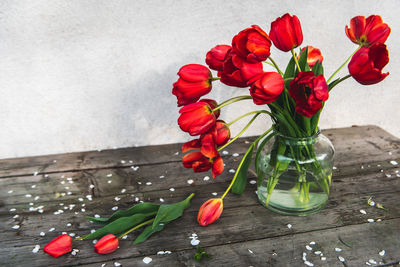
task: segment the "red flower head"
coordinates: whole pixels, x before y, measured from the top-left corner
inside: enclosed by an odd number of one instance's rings
[[[329,93],[328,86],[323,75],[319,75],[315,77],[312,71],[302,72],[298,73],[294,80],[290,82],[290,86],[289,93],[291,97],[295,100],[296,104],[296,111],[300,114],[309,118],[313,116],[316,112],[322,108],[322,101],[326,101],[329,97]]]
[[[48,254],[56,258],[67,253],[72,251],[72,238],[68,235],[66,233],[55,238],[45,245],[43,250]]]
[[[173,84],[172,94],[176,96],[178,101],[178,106],[181,106],[196,102],[200,97],[210,92],[212,87],[211,79],[212,77],[211,71],[206,67],[202,65],[196,64],[189,64],[184,66],[179,70],[178,74],[180,78]]]
[[[108,254],[114,252],[118,247],[119,241],[118,243],[118,238],[112,234],[108,234],[108,235],[102,237],[94,246],[95,247],[94,251],[99,254]]]
[[[202,102],[207,103],[210,107],[212,109],[216,108],[218,105],[218,104],[215,100],[209,99],[202,99],[197,102]],[[219,109],[215,111],[214,110],[214,114],[217,119],[220,115],[220,109]]]
[[[277,18],[274,22],[271,23],[271,29],[269,35],[275,46],[279,49],[285,52],[289,51],[293,48],[297,47],[301,44],[303,40],[303,36],[301,26],[297,16],[291,16],[287,13],[281,17]]]
[[[390,27],[385,23],[383,23],[382,18],[377,15],[372,15],[367,18],[363,16],[357,16],[351,19],[349,28],[346,24],[345,30],[346,34],[351,41],[357,44],[364,46],[370,46],[376,43],[384,43],[387,39],[391,31]]]
[[[231,46],[227,45],[217,45],[208,52],[206,56],[206,63],[210,68],[214,70],[221,71],[223,68],[223,63],[227,53],[231,48]]]
[[[192,168],[194,172],[204,172],[209,170],[212,169],[213,178],[217,177],[219,175],[223,172],[224,166],[223,161],[219,154],[217,152],[217,156],[213,158],[209,158],[204,155],[201,151],[194,151],[185,155],[182,159],[182,162],[185,168]]]
[[[307,58],[307,62],[311,69],[314,66],[318,60],[319,63],[322,63],[323,59],[323,57],[320,50],[317,48],[312,47],[314,46],[307,46],[308,48]],[[302,48],[301,53],[302,53],[305,51],[306,47],[304,48]],[[299,59],[300,58],[300,54],[297,58]]]
[[[197,218],[198,223],[202,226],[206,226],[213,223],[214,222],[219,218],[223,210],[223,202],[221,198],[216,199],[214,198],[215,199],[210,199],[208,200],[200,207]]]
[[[284,81],[282,77],[279,73],[273,72],[265,72],[253,83],[250,89],[250,93],[253,98],[253,102],[258,105],[267,104],[273,102],[277,99],[284,89]]]
[[[224,121],[220,120],[218,120],[215,125],[214,128],[215,130],[212,132],[215,143],[218,147],[221,146],[225,145],[229,140],[231,136],[229,127]]]
[[[383,80],[390,73],[382,73],[383,68],[389,61],[388,51],[385,44],[376,44],[369,47],[363,47],[354,54],[348,66],[349,72],[352,77],[359,83],[364,85],[368,85],[375,84]]]
[[[250,79],[259,74],[263,73],[263,67],[261,62],[256,63],[252,64],[247,62],[239,56],[230,50],[228,53],[223,65],[223,70],[218,72],[218,76],[221,77],[220,81],[225,84],[231,86],[242,87],[248,87],[247,83]]]
[[[198,135],[204,133],[208,130],[214,125],[216,121],[216,115],[212,112],[212,108],[207,103],[203,102],[196,102],[198,103],[193,103],[185,106],[179,110],[180,116],[178,119],[178,123],[181,129],[186,132],[193,136]]]
[[[260,27],[256,25],[252,25],[252,27],[241,31],[233,38],[232,43],[232,49],[235,53],[243,58],[250,63],[255,63],[260,62],[265,60],[269,57],[270,53],[271,41],[269,37]]]

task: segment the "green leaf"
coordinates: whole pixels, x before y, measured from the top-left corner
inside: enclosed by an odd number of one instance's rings
[[[97,239],[102,237],[108,234],[112,234],[117,235],[122,233],[126,231],[143,222],[157,213],[155,212],[150,212],[152,213],[142,214],[135,214],[131,216],[127,217],[121,217],[92,233],[85,236],[81,239],[87,240],[85,239]]]
[[[137,237],[133,243],[135,245],[141,243],[145,241],[153,234],[160,231],[164,229],[165,224],[161,223],[162,224],[158,224],[154,227],[151,225],[147,226],[141,234]]]
[[[237,171],[238,173],[235,181],[232,187],[232,192],[235,194],[239,194],[239,195],[243,193],[247,185],[248,169],[251,163],[253,151],[254,151],[255,144],[253,143],[249,148],[246,153],[243,157],[242,159],[242,163],[240,167]]]
[[[107,224],[119,218],[123,217],[127,217],[140,213],[144,214],[158,211],[158,210],[160,206],[159,204],[149,203],[150,202],[145,202],[133,206],[127,210],[122,210],[118,211],[111,215],[112,216],[108,218],[104,218],[86,217],[91,221],[101,224]]]
[[[296,65],[294,60],[293,57],[292,57],[289,62],[284,73],[284,74],[283,78],[285,79],[290,78],[294,78],[295,74],[295,65]],[[285,81],[285,88],[289,88],[290,81]]]
[[[309,65],[308,67],[307,61],[308,47],[305,47],[307,48],[303,51],[301,51],[299,60],[298,61],[299,65],[301,69],[301,71],[307,71],[307,67],[309,71]]]
[[[197,249],[197,253],[195,253],[194,258],[197,261],[201,261],[203,258],[204,257],[210,258],[210,256],[204,251],[203,250],[200,246],[197,246],[196,249]]]
[[[319,62],[319,59],[314,65],[312,69],[313,73],[314,71],[315,76],[322,75],[324,74],[324,70],[322,65],[323,64]]]
[[[182,216],[184,210],[190,206],[190,201],[194,194],[192,193],[189,197],[182,201],[177,203],[171,204],[165,204],[161,205],[158,211],[155,219],[153,223],[153,228],[154,228],[161,223],[166,223],[174,220],[181,216]]]

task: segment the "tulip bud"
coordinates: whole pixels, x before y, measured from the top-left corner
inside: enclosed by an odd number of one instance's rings
[[[206,62],[209,67],[214,70],[220,71],[223,70],[223,63],[227,53],[231,48],[231,46],[227,45],[217,45],[208,52],[206,56]]]
[[[311,69],[314,66],[318,60],[319,63],[322,63],[323,59],[323,57],[320,50],[319,49],[312,46],[307,46],[308,49],[306,50],[308,51],[307,56],[307,62]],[[305,52],[306,47],[301,50],[301,53]],[[298,55],[298,60],[300,57],[300,55]]]
[[[285,52],[289,51],[294,48],[298,47],[303,42],[303,36],[301,26],[299,20],[296,15],[292,16],[288,13],[278,18],[273,22],[271,24],[271,28],[269,36],[276,47],[281,50]]]
[[[56,258],[67,253],[72,251],[72,238],[68,235],[66,233],[55,238],[45,245],[43,250],[48,254]]]
[[[94,251],[99,254],[108,254],[114,252],[118,247],[118,238],[112,234],[108,234],[100,239],[94,246],[95,247]]]
[[[198,214],[197,220],[200,225],[202,226],[206,226],[213,223],[214,222],[219,218],[223,210],[223,202],[221,198],[216,199],[215,197],[214,199],[210,199],[205,202],[200,208]]]

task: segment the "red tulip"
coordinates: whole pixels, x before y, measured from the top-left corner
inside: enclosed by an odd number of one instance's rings
[[[291,16],[287,13],[281,17],[277,18],[274,22],[271,23],[271,29],[269,35],[275,46],[279,49],[286,52],[301,45],[303,40],[303,36],[301,26],[297,16]]]
[[[257,75],[263,73],[263,66],[261,62],[256,63],[252,64],[247,62],[239,56],[237,55],[231,50],[227,55],[223,65],[223,70],[218,72],[218,76],[221,77],[220,81],[225,84],[231,86],[242,87],[246,87],[248,86],[247,82],[252,78]]]
[[[215,114],[212,111],[211,107],[207,103],[203,102],[196,102],[198,103],[193,103],[185,106],[179,110],[180,116],[178,119],[178,123],[181,129],[186,132],[193,136],[198,135],[204,133],[208,130],[215,124],[216,120]]]
[[[376,44],[369,47],[363,47],[354,54],[348,66],[349,72],[352,77],[359,83],[364,85],[368,85],[375,84],[383,80],[390,73],[382,73],[383,68],[389,61],[388,51],[385,44]]]
[[[179,70],[178,74],[180,78],[173,84],[172,94],[176,95],[178,102],[178,106],[186,105],[195,102],[202,96],[209,93],[211,91],[212,85],[211,81],[212,75],[210,70],[206,67],[202,65],[196,64],[189,64],[184,66]]]
[[[206,63],[210,68],[214,70],[221,71],[223,68],[223,63],[227,53],[231,48],[231,46],[227,45],[217,45],[208,52],[206,56]]]
[[[296,111],[300,114],[309,118],[313,116],[316,112],[322,108],[322,102],[327,100],[329,96],[328,86],[323,75],[319,75],[315,77],[312,71],[306,72],[300,72],[290,84],[289,95],[295,100],[296,104]]]
[[[216,199],[214,198],[215,199],[210,199],[208,200],[200,207],[197,218],[198,223],[202,226],[206,226],[213,223],[214,222],[219,218],[223,210],[223,202],[221,198]]]
[[[55,238],[45,245],[43,250],[48,254],[56,258],[67,253],[72,251],[72,238],[68,235],[66,233]]]
[[[229,127],[224,121],[220,120],[218,120],[215,125],[214,128],[215,128],[215,132],[213,132],[214,141],[218,147],[221,146],[225,145],[229,140],[231,136]]]
[[[192,150],[199,149],[201,148],[201,144],[200,139],[196,139],[189,141],[184,144],[183,143],[182,149],[182,153],[185,153]]]
[[[192,168],[194,172],[204,172],[209,170],[212,169],[213,178],[215,178],[223,172],[224,166],[223,161],[217,151],[217,156],[214,158],[209,158],[204,155],[203,155],[201,151],[195,151],[187,154],[182,158],[182,162],[185,168]]]
[[[260,105],[267,104],[273,102],[277,99],[284,89],[284,81],[282,77],[279,73],[273,72],[264,72],[252,85],[250,89],[250,93],[252,97],[255,104]]]
[[[307,62],[311,69],[314,66],[318,60],[319,63],[322,63],[323,59],[323,57],[320,50],[317,48],[312,47],[314,46],[307,46],[308,48],[307,58]],[[303,53],[304,52],[306,48],[304,48],[300,51]],[[298,58],[298,60],[300,56],[299,54]]]
[[[364,46],[370,46],[376,43],[384,43],[387,39],[391,31],[390,27],[385,23],[383,23],[382,18],[377,15],[372,15],[367,18],[363,16],[357,16],[351,19],[350,23],[350,27],[346,26],[345,29],[346,34],[351,41],[357,44]]]
[[[118,248],[118,244],[119,244],[118,238],[112,234],[108,234],[108,235],[102,237],[94,246],[95,247],[94,251],[99,254],[108,254],[113,252]]]
[[[202,102],[207,103],[210,107],[211,109],[215,109],[218,105],[218,104],[215,100],[209,99],[202,99],[197,102]],[[217,119],[220,115],[220,109],[219,109],[215,111],[214,110],[214,114]]]
[[[233,52],[240,56],[250,63],[257,63],[265,60],[269,57],[270,53],[271,41],[269,37],[260,27],[256,25],[252,25],[251,27],[241,31],[233,38],[232,43],[232,48]]]

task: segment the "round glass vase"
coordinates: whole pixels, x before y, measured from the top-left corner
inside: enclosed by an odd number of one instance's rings
[[[255,163],[258,178],[257,189],[258,198],[262,205],[275,212],[286,215],[304,216],[320,211],[326,204],[328,199],[331,183],[334,153],[334,148],[329,139],[318,131],[314,136],[303,138],[296,138],[285,136],[276,131],[272,137],[268,137],[259,143],[257,155]]]

